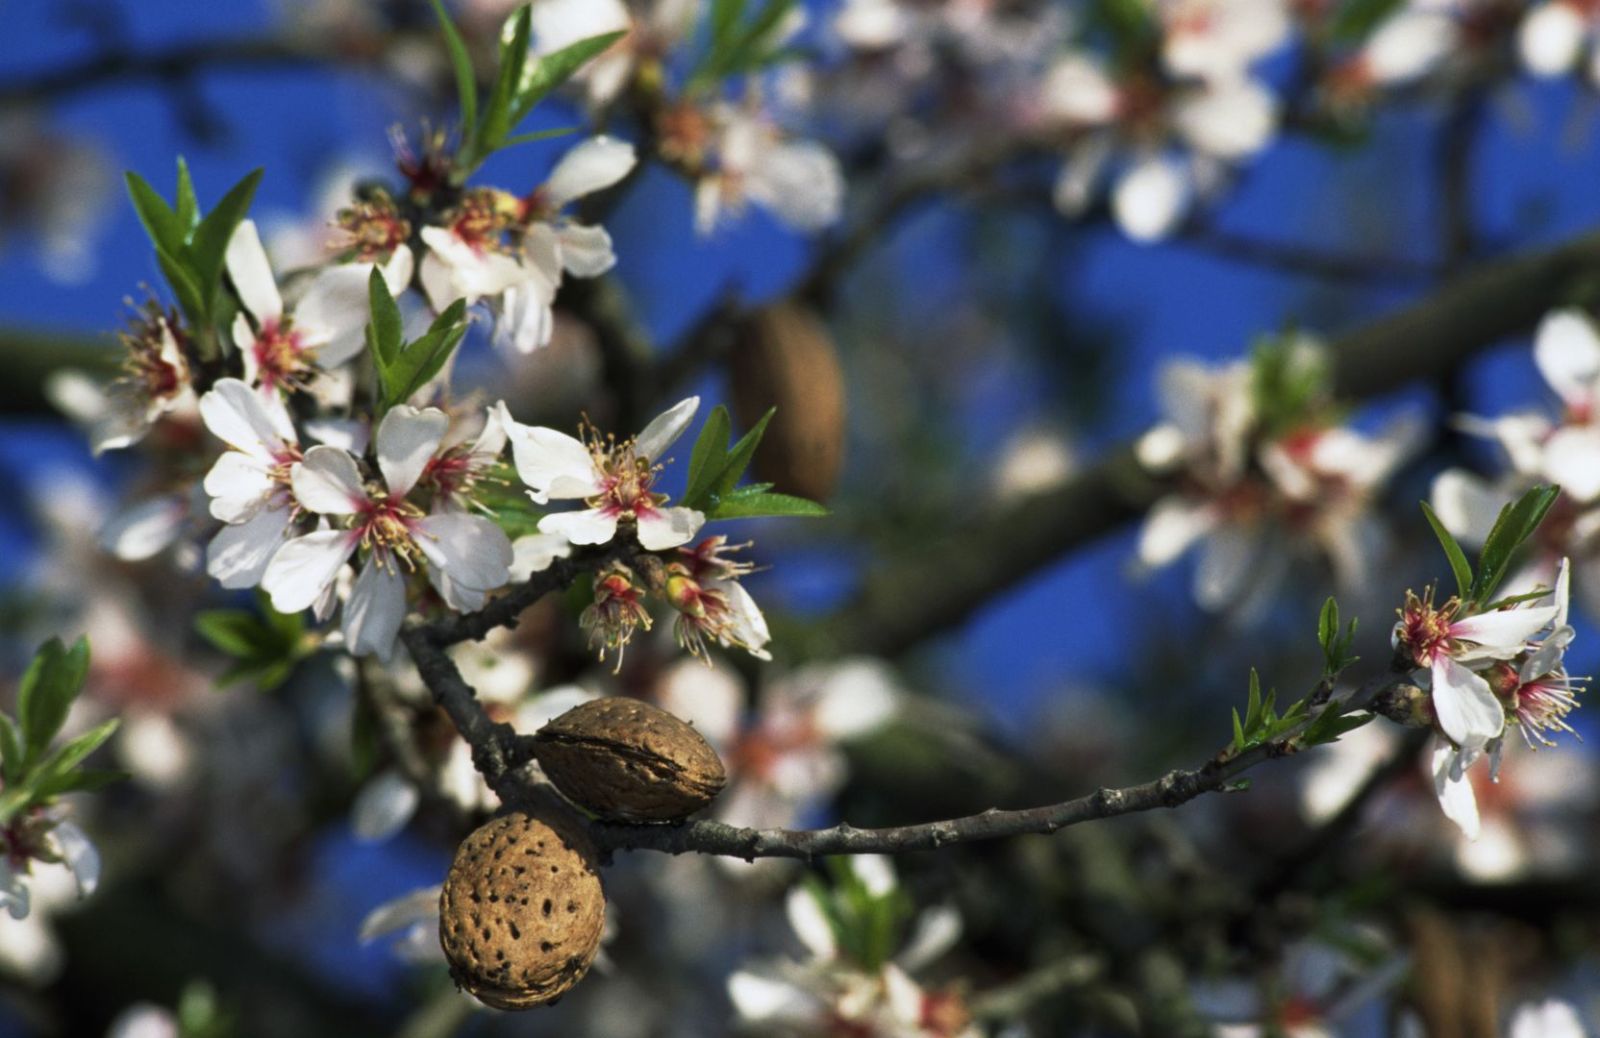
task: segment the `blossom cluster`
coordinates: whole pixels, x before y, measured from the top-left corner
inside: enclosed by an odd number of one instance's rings
[[[1469,838],[1477,835],[1480,823],[1474,792],[1465,772],[1476,761],[1487,756],[1497,774],[1506,727],[1515,726],[1530,747],[1553,744],[1553,735],[1572,730],[1565,718],[1577,706],[1583,683],[1565,670],[1564,655],[1575,634],[1568,622],[1568,569],[1563,563],[1554,587],[1538,597],[1551,599],[1548,605],[1532,605],[1524,595],[1483,606],[1454,597],[1436,604],[1431,587],[1421,596],[1409,592],[1391,636],[1399,662],[1413,670],[1426,698],[1420,702],[1421,722],[1431,724],[1442,737],[1433,751],[1431,768],[1441,807]]]
[[[1194,596],[1202,606],[1248,618],[1270,599],[1295,557],[1309,555],[1327,562],[1342,590],[1364,590],[1382,559],[1387,537],[1374,509],[1389,478],[1420,447],[1421,427],[1409,419],[1399,419],[1374,436],[1344,422],[1328,393],[1325,350],[1315,341],[1297,334],[1261,348],[1251,360],[1209,365],[1182,359],[1168,363],[1158,385],[1167,419],[1145,434],[1137,444],[1137,459],[1152,474],[1166,478],[1174,488],[1148,512],[1137,547],[1140,564],[1152,568],[1169,565],[1198,544],[1203,546],[1194,581]]]
[[[1549,313],[1538,328],[1532,355],[1539,372],[1560,403],[1558,410],[1525,410],[1487,418],[1470,416],[1459,419],[1464,430],[1495,442],[1510,463],[1507,472],[1491,480],[1460,467],[1445,470],[1435,479],[1430,497],[1434,509],[1449,531],[1467,545],[1481,545],[1488,537],[1503,505],[1538,483],[1556,483],[1564,491],[1534,541],[1526,563],[1507,580],[1512,592],[1554,583],[1561,559],[1572,559],[1575,593],[1589,615],[1600,616],[1600,333],[1587,313],[1570,309]]]

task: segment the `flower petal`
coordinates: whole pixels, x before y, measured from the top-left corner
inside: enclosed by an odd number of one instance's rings
[[[681,545],[693,539],[705,522],[704,514],[694,509],[675,507],[666,509],[658,508],[638,514],[636,522],[639,544],[648,550],[656,551]]]
[[[223,527],[212,539],[207,548],[206,571],[225,588],[231,590],[253,587],[259,583],[274,554],[284,543],[289,530],[290,512],[287,508],[262,509],[247,521]]]
[[[412,489],[439,448],[449,426],[449,417],[437,408],[418,409],[407,405],[396,405],[386,414],[378,428],[375,443],[379,467],[384,475],[391,498],[403,498]]]
[[[544,198],[551,208],[558,210],[573,200],[608,188],[622,180],[635,166],[637,160],[633,144],[602,135],[583,142],[568,151],[557,164],[543,187]]]
[[[294,467],[291,477],[295,497],[302,506],[313,512],[329,515],[355,515],[369,500],[354,458],[342,449],[320,444],[309,449],[305,454],[302,462]]]
[[[437,513],[417,520],[413,525],[414,542],[430,562],[441,570],[452,580],[471,590],[481,592],[500,587],[506,583],[512,558],[511,546],[503,531],[492,521],[482,516],[463,513]]]
[[[261,324],[278,320],[283,314],[282,299],[254,222],[246,219],[239,224],[229,241],[225,254],[225,266],[246,310]]]
[[[1534,635],[1551,623],[1558,612],[1557,606],[1503,609],[1469,617],[1451,624],[1449,629],[1452,637],[1475,643],[1480,648],[1456,654],[1456,659],[1495,658],[1507,658],[1520,652]]]
[[[1430,763],[1435,792],[1444,815],[1457,825],[1467,839],[1476,839],[1480,831],[1480,822],[1475,796],[1470,781],[1457,767],[1457,751],[1445,741],[1440,740],[1435,743]]]
[[[608,544],[616,534],[617,520],[615,516],[607,514],[598,509],[587,510],[555,513],[545,516],[539,521],[538,528],[542,533],[558,535],[575,545]]]
[[[1181,166],[1173,160],[1157,157],[1140,162],[1120,177],[1113,192],[1112,206],[1119,226],[1133,241],[1149,243],[1167,237],[1180,223],[1187,211],[1190,191],[1188,180]]]
[[[413,817],[420,802],[420,794],[416,787],[392,767],[381,772],[366,783],[358,793],[352,806],[352,828],[357,839],[369,842],[380,842],[397,835]],[[362,924],[359,940],[365,942],[401,924],[379,916],[376,910]],[[434,912],[437,916],[437,891],[433,897]],[[381,907],[378,911],[391,907],[392,903]]]
[[[814,958],[822,960],[832,960],[837,954],[837,947],[833,934],[833,928],[810,888],[803,886],[796,886],[790,890],[785,903],[786,916],[793,931]]]
[[[348,651],[355,656],[375,655],[386,663],[391,657],[406,610],[406,583],[395,562],[374,552],[367,559],[344,605],[342,628]]]
[[[297,442],[293,424],[277,395],[267,398],[239,379],[227,378],[218,381],[198,402],[203,423],[216,437],[236,450],[270,463],[289,445]]]
[[[1593,402],[1600,377],[1600,336],[1594,324],[1584,312],[1576,309],[1567,309],[1551,313],[1544,318],[1536,334],[1534,352],[1535,361],[1545,380],[1569,407],[1582,407]]]
[[[51,834],[62,861],[71,871],[78,890],[78,897],[85,898],[92,895],[98,884],[101,872],[101,859],[97,849],[80,827],[68,820],[57,824]]]
[[[360,535],[351,531],[337,530],[320,530],[291,539],[278,549],[261,578],[261,588],[270,595],[275,610],[288,614],[297,613],[311,606],[333,582],[346,561],[355,550]]]
[[[1478,476],[1461,469],[1447,469],[1434,479],[1430,495],[1433,509],[1447,530],[1460,540],[1470,545],[1480,545],[1485,542],[1505,504],[1509,502],[1508,496],[1497,492]]]
[[[203,489],[211,498],[209,508],[211,515],[225,523],[245,523],[258,512],[275,487],[269,468],[259,457],[231,450],[221,454],[203,479]]]
[[[514,463],[520,478],[529,489],[530,496],[536,503],[544,504],[553,499],[589,498],[600,492],[599,479],[588,447],[575,438],[550,428],[524,425],[513,420],[502,401],[496,406],[512,446]]]
[[[535,573],[549,569],[557,558],[568,558],[572,553],[572,545],[563,537],[556,534],[536,533],[522,536],[512,542],[513,560],[510,567],[510,579],[519,582],[527,581]]]
[[[1447,657],[1440,657],[1432,667],[1432,701],[1436,717],[1442,730],[1458,746],[1465,749],[1480,748],[1503,731],[1505,722],[1504,709],[1484,678]]]
[[[1540,5],[1532,10],[1521,24],[1517,36],[1518,52],[1525,66],[1534,75],[1544,77],[1558,76],[1571,70],[1580,57],[1588,29],[1584,16],[1573,4],[1557,0]]]
[[[694,417],[700,400],[697,395],[681,401],[652,420],[635,439],[635,449],[638,456],[652,462],[658,461],[668,447],[680,437]]]
[[[561,263],[566,271],[577,277],[589,278],[599,276],[615,266],[616,258],[611,238],[603,227],[569,223],[560,227],[557,232],[560,248]]]
[[[295,329],[301,333],[307,346],[317,348],[317,363],[324,368],[336,367],[354,358],[364,347],[363,330],[369,319],[369,282],[373,263],[356,263],[333,266],[320,271],[294,309]]]
[[[1566,425],[1556,430],[1544,444],[1542,468],[1546,477],[1580,503],[1588,503],[1600,496],[1600,425]]]
[[[99,531],[100,545],[119,559],[130,562],[143,561],[153,557],[173,544],[181,533],[188,510],[185,500],[175,495],[160,495],[132,505],[112,517]]]

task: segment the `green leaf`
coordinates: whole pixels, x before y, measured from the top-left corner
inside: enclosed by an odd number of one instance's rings
[[[389,365],[378,372],[384,391],[384,405],[386,409],[403,402],[421,389],[438,374],[466,333],[464,300],[457,300],[433,322],[428,332],[402,349]]]
[[[23,745],[20,733],[15,722],[7,715],[0,713],[0,786],[13,786],[20,780],[25,762]]]
[[[242,610],[231,609],[202,611],[194,618],[194,626],[197,632],[214,647],[225,654],[237,657],[248,658],[257,654],[265,647],[261,637],[263,626],[252,613]]]
[[[732,423],[727,409],[719,404],[711,412],[697,439],[691,455],[686,489],[681,503],[686,507],[699,508],[704,505],[716,480],[726,463],[728,438],[731,434]]]
[[[724,48],[732,43],[737,25],[742,21],[746,5],[745,0],[714,0],[709,17],[709,47],[714,52]]]
[[[388,287],[382,271],[375,265],[369,279],[369,304],[371,316],[371,329],[377,354],[375,361],[383,368],[393,363],[400,350],[403,339],[403,321],[399,308]]]
[[[464,144],[475,138],[477,122],[477,86],[476,77],[466,44],[441,0],[430,0],[444,36],[455,79],[461,116],[460,138]]]
[[[220,285],[227,247],[235,231],[248,212],[263,173],[258,167],[235,184],[200,222],[194,230],[187,255],[205,302],[205,314],[211,315],[211,301]]]
[[[1473,584],[1472,570],[1464,553],[1454,536],[1445,528],[1427,502],[1421,502],[1421,506],[1426,518],[1445,552],[1453,573],[1457,588],[1457,592],[1465,601]]]
[[[1262,700],[1258,673],[1255,668],[1251,668],[1249,682],[1247,708],[1244,724],[1244,728],[1247,733],[1255,733],[1260,726],[1262,719]]]
[[[1531,489],[1517,501],[1503,508],[1485,543],[1479,558],[1479,573],[1467,597],[1474,601],[1485,601],[1491,597],[1508,571],[1513,555],[1536,531],[1560,494],[1560,487],[1552,485],[1541,485]]]
[[[25,761],[34,761],[58,733],[74,700],[80,692],[88,671],[89,651],[87,640],[81,637],[69,651],[59,639],[53,638],[38,651],[24,675],[19,689],[17,713],[23,744]]]
[[[1342,735],[1361,727],[1372,720],[1377,715],[1367,712],[1341,713],[1342,704],[1332,702],[1309,724],[1300,738],[1301,744],[1307,746],[1319,745],[1337,741]]]
[[[498,149],[513,126],[513,106],[522,81],[529,52],[531,29],[531,7],[523,6],[507,19],[501,37],[498,72],[475,137],[476,143],[475,156],[481,159]]]
[[[1237,708],[1231,708],[1234,738],[1232,748],[1236,752],[1242,752],[1246,747],[1247,742],[1244,727]]]
[[[578,69],[626,35],[626,31],[615,31],[581,40],[542,57],[527,70],[513,104],[510,124],[513,129],[546,96],[572,76]]]
[[[500,151],[517,146],[570,135],[578,131],[580,127],[561,127],[550,129],[519,134],[508,137],[500,143]]]
[[[1338,606],[1334,597],[1330,595],[1325,602],[1319,616],[1319,643],[1331,660],[1333,651],[1340,628]]]
[[[713,481],[710,493],[717,498],[725,497],[733,490],[749,465],[769,423],[776,410],[773,406],[763,416],[728,452],[722,470]]]
[[[1403,0],[1347,0],[1336,12],[1330,22],[1329,31],[1332,40],[1343,43],[1364,39],[1385,19],[1402,5]]]
[[[35,799],[42,799],[72,792],[95,792],[132,777],[128,772],[118,769],[90,769],[80,768],[39,781],[33,791]]]
[[[148,183],[135,172],[126,171],[124,177],[128,192],[137,214],[153,245],[174,255],[180,254],[187,240],[187,230],[180,218]]]
[[[187,164],[183,156],[178,156],[177,161],[177,195],[176,218],[182,233],[182,241],[187,243],[199,223],[200,215],[198,201]]]
[[[726,519],[782,516],[789,517],[821,517],[830,514],[825,507],[807,499],[791,495],[761,491],[753,493],[742,493],[736,491],[716,501],[704,511],[707,519]]]
[[[38,769],[38,788],[42,788],[70,772],[99,747],[115,732],[120,723],[120,718],[111,718],[70,741],[41,762]]]

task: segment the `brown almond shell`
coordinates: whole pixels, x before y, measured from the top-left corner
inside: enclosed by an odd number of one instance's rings
[[[598,951],[605,920],[605,900],[596,864],[596,853],[586,836],[565,822],[514,811],[494,818],[470,834],[458,847],[440,896],[440,939],[456,983],[486,1004],[501,1010],[527,1009],[559,998],[585,976]]]
[[[682,819],[709,804],[727,783],[723,763],[708,742],[691,725],[649,703],[625,697],[611,697],[583,703],[549,722],[535,734],[535,754],[548,779],[571,801],[603,819],[632,822],[668,822]]]

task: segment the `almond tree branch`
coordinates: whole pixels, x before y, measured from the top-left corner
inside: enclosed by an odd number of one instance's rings
[[[702,819],[675,826],[621,824],[582,820],[601,851],[638,850],[730,856],[751,860],[761,856],[811,860],[819,856],[877,853],[897,854],[983,840],[1030,834],[1047,834],[1075,824],[1161,808],[1175,808],[1206,793],[1224,790],[1238,775],[1264,761],[1297,753],[1309,720],[1274,739],[1236,754],[1225,749],[1197,768],[1172,770],[1157,779],[1121,789],[1103,788],[1094,793],[1055,804],[1016,810],[993,809],[965,817],[889,828],[859,829],[847,824],[816,830],[750,829]],[[411,623],[401,636],[424,682],[472,748],[474,765],[503,801],[551,800],[550,791],[530,784],[519,772],[533,757],[532,740],[506,724],[492,721],[445,649],[493,610],[494,625],[514,623],[517,612],[543,595],[562,588],[606,556],[599,552],[570,560],[560,570],[539,574],[477,614],[432,624]],[[1367,682],[1340,704],[1341,714],[1367,709],[1400,680],[1392,672]]]

